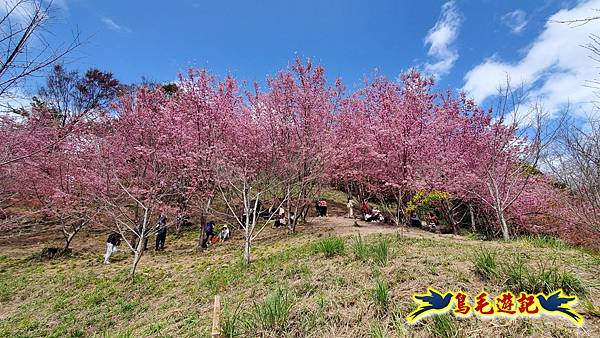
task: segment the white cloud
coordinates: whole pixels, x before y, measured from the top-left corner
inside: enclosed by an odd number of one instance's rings
[[[529,96],[532,101],[543,102],[545,110],[552,112],[557,112],[569,105],[571,110],[579,114],[588,112],[592,109],[596,90],[587,86],[589,82],[597,78],[600,63],[590,58],[590,52],[582,47],[590,42],[589,36],[600,31],[600,20],[595,20],[583,25],[576,26],[558,23],[556,21],[571,20],[585,18],[595,13],[595,9],[600,8],[600,0],[591,0],[580,3],[572,9],[562,9],[550,17],[546,23],[544,30],[527,49],[523,57],[515,62],[505,62],[494,56],[488,58],[468,72],[464,78],[465,83],[463,89],[471,95],[476,101],[480,102],[497,94],[498,88],[505,84],[508,76],[513,86],[522,86],[529,91]]]
[[[430,46],[427,55],[430,57],[431,61],[425,64],[425,71],[439,77],[447,74],[454,65],[459,56],[454,44],[458,34],[461,25],[462,19],[461,15],[456,7],[455,1],[451,0],[443,4],[440,17],[435,26],[430,29],[423,43]]]
[[[523,10],[517,9],[517,10],[504,14],[501,18],[502,23],[510,29],[512,33],[517,34],[521,32],[526,26],[528,22],[526,18],[526,14]]]
[[[128,28],[124,26],[117,24],[115,21],[108,17],[102,17],[101,20],[105,25],[108,29],[118,32],[130,32],[132,31]]]

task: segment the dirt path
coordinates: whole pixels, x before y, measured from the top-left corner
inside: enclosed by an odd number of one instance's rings
[[[470,241],[467,238],[450,234],[438,234],[411,227],[398,227],[394,225],[375,223],[371,223],[340,216],[333,216],[320,218],[320,217],[310,218],[308,227],[315,227],[322,228],[318,231],[322,233],[331,232],[338,235],[357,234],[366,235],[382,233],[380,234],[387,234],[399,232],[405,236],[415,238],[444,239],[448,239],[466,241]],[[359,227],[354,225],[355,220]]]

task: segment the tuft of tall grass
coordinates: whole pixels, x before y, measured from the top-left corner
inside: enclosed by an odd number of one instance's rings
[[[530,270],[525,261],[521,256],[514,256],[505,262],[503,270],[505,277],[505,285],[515,292],[526,291],[524,292],[537,293],[542,292],[547,293],[551,293],[559,289],[561,289],[568,294],[574,294],[585,295],[587,291],[582,281],[574,275],[567,271],[561,271],[554,260],[550,264],[543,263],[539,263],[537,271]]]
[[[551,293],[560,289],[569,294],[574,294],[586,295],[586,289],[581,280],[574,275],[567,271],[561,271],[553,260],[549,265],[547,265],[540,263],[537,273],[529,273],[528,280],[528,287],[533,290],[532,292],[540,292]]]
[[[592,301],[588,299],[584,299],[583,303],[583,307],[588,315],[600,318],[600,307],[595,306],[593,302]]]
[[[363,262],[368,260],[368,249],[367,245],[364,240],[360,234],[358,234],[358,235],[354,237],[352,246],[354,255],[357,260],[363,261]]]
[[[293,306],[293,301],[288,291],[280,288],[278,288],[275,292],[271,293],[262,303],[255,304],[254,308],[253,317],[256,325],[255,326],[263,330],[269,331],[282,332],[287,329],[290,311]]]
[[[220,330],[222,337],[228,338],[232,338],[240,336],[239,327],[240,314],[241,302],[233,312],[234,313],[230,312],[228,305],[225,305],[222,312],[221,321],[221,326]]]
[[[572,248],[569,244],[555,237],[547,235],[530,235],[521,237],[519,238],[532,246],[542,248],[552,248],[560,250],[566,250]]]
[[[472,260],[476,271],[486,280],[490,280],[498,277],[498,266],[496,257],[496,253],[485,248],[481,247],[479,251],[476,252],[475,256]]]
[[[391,317],[392,321],[392,325],[394,329],[396,336],[396,337],[400,338],[402,337],[406,337],[408,333],[404,323],[405,323],[405,320],[403,316],[398,312],[394,312]]]
[[[390,292],[388,284],[382,279],[377,279],[375,287],[372,291],[372,297],[374,304],[378,307],[378,311],[382,313],[386,313],[389,307],[390,301]]]
[[[314,244],[314,252],[323,254],[328,258],[332,257],[336,255],[340,255],[344,253],[345,245],[344,240],[340,238],[336,237],[329,237],[319,241]]]
[[[385,338],[384,330],[383,329],[380,322],[376,321],[371,321],[369,325],[369,337],[374,338]]]
[[[459,336],[459,332],[454,319],[450,314],[446,313],[447,314],[440,314],[432,316],[431,324],[429,324],[429,329],[433,336],[443,338],[455,338]]]
[[[385,266],[388,262],[390,245],[389,247],[389,240],[384,238],[380,238],[377,242],[373,244],[371,249],[373,254],[373,258],[374,262],[380,266]]]
[[[536,292],[529,287],[530,278],[530,274],[525,260],[522,256],[518,255],[512,255],[507,261],[503,263],[503,267],[502,269],[504,276],[505,280],[504,284],[516,292],[524,291],[529,292]]]

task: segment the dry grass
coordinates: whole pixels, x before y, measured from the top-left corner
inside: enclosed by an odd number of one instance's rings
[[[219,292],[227,306],[227,315],[235,319],[233,332],[242,337],[253,336],[276,337],[288,336],[319,337],[395,336],[428,337],[446,332],[453,337],[526,336],[600,336],[600,318],[593,314],[600,302],[598,258],[574,248],[539,247],[526,241],[502,242],[481,242],[458,237],[408,231],[401,235],[382,227],[383,235],[372,235],[378,227],[366,226],[362,236],[369,248],[385,240],[388,247],[385,265],[371,260],[357,260],[349,249],[327,258],[314,252],[314,245],[322,239],[302,227],[300,234],[289,236],[283,231],[270,230],[256,245],[253,252],[254,261],[248,268],[239,264],[241,241],[237,239],[203,253],[195,252],[196,233],[190,232],[177,239],[168,236],[166,252],[157,254],[150,252],[142,258],[140,273],[134,285],[125,279],[129,264],[129,254],[117,253],[115,262],[107,267],[101,264],[103,236],[91,233],[74,244],[75,255],[50,261],[41,261],[30,257],[41,246],[35,243],[1,248],[0,264],[0,337],[150,336],[195,337],[208,335],[211,321],[212,296]],[[499,282],[482,280],[471,261],[481,247],[493,250],[503,257],[524,255],[532,262],[554,258],[567,270],[582,281],[588,290],[588,297],[577,305],[576,310],[584,314],[586,323],[582,329],[573,327],[568,321],[548,318],[525,320],[500,319],[485,321],[474,319],[458,320],[453,317],[430,318],[415,326],[407,325],[403,317],[415,307],[411,295],[432,286],[440,290],[463,290],[474,294],[483,288],[495,295],[505,288]],[[333,218],[319,220],[320,234],[344,220]],[[329,232],[342,238],[348,248],[352,248],[352,235],[335,229]],[[285,290],[290,303],[289,313],[278,313],[289,304],[287,300],[274,299],[277,290]],[[378,300],[374,292],[383,285]],[[279,319],[285,317],[285,326]]]

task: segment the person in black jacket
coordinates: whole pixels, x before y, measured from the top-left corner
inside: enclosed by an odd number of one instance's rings
[[[109,260],[112,254],[116,252],[117,251],[117,247],[120,245],[122,237],[120,233],[112,232],[108,237],[106,243],[106,252],[104,256],[104,264],[109,264]]]
[[[204,237],[202,241],[201,246],[203,248],[207,248],[210,240],[214,235],[214,228],[215,224],[214,221],[210,221],[205,225],[204,230]]]
[[[155,230],[156,240],[155,251],[164,250],[165,240],[166,242],[167,228],[167,219],[166,215],[162,214],[161,214],[159,218],[159,220]]]

